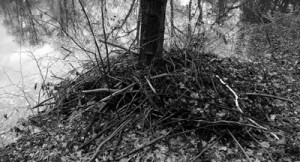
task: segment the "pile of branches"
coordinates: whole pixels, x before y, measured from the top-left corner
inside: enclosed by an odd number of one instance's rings
[[[214,55],[193,53],[188,50],[173,50],[161,60],[155,60],[151,66],[141,69],[134,58],[114,59],[114,65],[109,73],[103,77],[97,67],[90,67],[89,71],[79,76],[75,80],[62,82],[55,87],[56,92],[52,93],[56,104],[46,111],[46,115],[61,115],[66,119],[75,123],[79,121],[85,122],[78,134],[81,140],[80,148],[86,151],[95,150],[91,161],[95,159],[103,147],[117,135],[130,130],[160,130],[164,129],[168,131],[165,135],[152,141],[144,146],[148,146],[164,138],[174,135],[192,133],[203,136],[203,139],[216,135],[220,137],[229,134],[234,140],[236,136],[246,136],[251,131],[270,134],[277,138],[269,129],[267,114],[263,110],[257,111],[254,105],[258,104],[262,106],[272,104],[272,98],[292,102],[288,100],[274,96],[247,92],[259,88],[253,81],[250,74],[243,76],[234,75],[238,69],[245,69],[248,64],[236,63],[237,60],[219,58]],[[143,148],[141,147],[115,159],[120,159],[135,153]],[[99,137],[106,137],[100,144],[96,142]],[[258,73],[253,69],[247,69],[247,73]],[[262,96],[267,99],[256,99]],[[206,134],[201,133],[204,129]],[[244,67],[233,67],[243,65]]]

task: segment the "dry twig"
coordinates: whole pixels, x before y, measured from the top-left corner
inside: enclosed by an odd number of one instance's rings
[[[99,153],[101,148],[104,144],[110,140],[117,134],[122,131],[127,124],[131,122],[133,118],[130,118],[127,120],[118,127],[110,136],[100,143],[100,144],[97,148],[91,159],[90,158],[89,162],[93,162],[96,158],[98,154]]]
[[[208,144],[204,147],[206,148],[203,148],[199,154],[192,160],[192,162],[196,161],[199,157],[201,157],[202,154],[210,148],[214,146],[221,138],[222,137],[226,134],[224,132],[222,135],[215,140],[211,142],[213,143],[209,144]]]
[[[104,88],[98,88],[98,89],[84,90],[81,92],[86,94],[90,93],[103,92],[115,92],[120,91],[120,89],[116,89]]]
[[[54,97],[49,97],[51,98],[46,99],[33,107],[31,108],[33,109],[43,106],[44,106],[44,104],[52,99],[54,99]],[[53,104],[55,104],[54,102]],[[51,102],[51,104],[52,104],[52,103]]]
[[[122,89],[117,91],[110,95],[104,98],[100,101],[98,102],[104,102],[117,95],[120,94],[126,90],[134,86],[135,84],[136,83],[132,83],[132,84]]]
[[[238,146],[246,157],[247,161],[251,162],[250,158],[249,157],[243,148],[234,136],[229,130],[227,130],[230,135],[237,144]]]
[[[156,90],[154,88],[148,78],[146,78],[146,80],[149,86],[154,93],[157,94]]]
[[[125,155],[119,157],[114,160],[118,160],[117,161],[122,159],[123,158],[127,157],[143,149],[144,148],[149,146],[152,145],[158,141],[163,139],[169,135],[172,131],[170,131],[165,135],[161,136],[151,141],[147,144],[145,144],[145,145],[138,148],[132,151]]]
[[[251,96],[257,96],[268,97],[277,99],[289,102],[294,103],[294,101],[292,101],[292,100],[281,97],[276,96],[267,94],[253,93],[246,93],[246,95]]]
[[[217,74],[216,76],[220,81],[223,85],[224,85],[231,91],[235,98],[234,102],[235,100],[235,104],[238,110],[242,113],[243,113],[243,112],[240,107],[239,104],[238,100],[238,96],[234,90],[229,86],[228,85],[228,84],[223,81]]]

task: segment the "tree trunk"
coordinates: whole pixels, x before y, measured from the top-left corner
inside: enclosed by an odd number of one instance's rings
[[[170,25],[171,23],[170,30],[170,38],[171,36],[170,41],[170,48],[172,48],[174,44],[174,7],[173,0],[170,0],[170,15],[171,13],[170,20]]]
[[[196,26],[200,26],[203,22],[203,12],[201,2],[201,0],[198,0],[197,3],[197,4],[199,11],[199,17],[198,15]]]
[[[192,0],[189,1],[188,10],[188,25],[187,30],[188,34],[187,32],[188,40],[190,40],[192,39],[192,32],[191,25],[192,21],[191,23],[192,19]]]
[[[257,23],[261,24],[262,23],[270,23],[271,21],[264,17],[264,16],[262,15],[267,13],[263,13],[262,7],[261,3],[267,1],[244,1],[246,2],[242,4],[242,19],[240,19],[244,22]]]
[[[139,6],[137,13],[138,11],[137,15],[138,13],[137,18],[137,26],[136,39],[138,47],[140,47],[140,31],[141,17],[141,9]],[[140,1],[137,2],[140,3]]]
[[[143,65],[150,65],[154,57],[155,58],[161,58],[162,56],[163,49],[164,35],[165,26],[164,24],[165,20],[165,16],[166,6],[167,0],[141,0],[140,4],[141,10],[141,38],[140,42],[141,48],[139,56],[139,60],[142,66]]]
[[[30,44],[35,45],[39,44],[38,43],[38,36],[34,21],[34,19],[31,9],[30,2],[29,4],[28,0],[25,0],[26,5],[28,12],[30,16],[29,17],[29,21],[31,22],[29,22],[31,26],[30,27],[32,31],[30,32],[30,36],[29,40]]]
[[[225,17],[224,13],[225,15],[226,2],[227,4],[226,0],[218,0],[218,14],[217,21],[216,22],[221,25],[223,22],[222,23],[222,18]]]

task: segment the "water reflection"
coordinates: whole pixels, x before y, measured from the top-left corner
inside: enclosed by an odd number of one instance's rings
[[[36,83],[42,83],[41,74],[46,75],[47,71],[52,72],[58,75],[64,71],[61,67],[64,67],[55,60],[58,56],[58,52],[53,49],[49,44],[44,44],[36,46],[20,46],[8,32],[6,27],[0,22],[0,148],[3,143],[5,144],[15,139],[10,130],[17,122],[20,118],[24,118],[33,113],[29,108],[34,106],[38,102],[38,98],[40,98],[40,91],[33,88]],[[64,69],[67,71],[70,69],[66,68]],[[58,64],[54,65],[53,66],[54,62]]]
[[[17,113],[15,113],[17,109],[14,108],[8,99],[9,98],[6,98],[4,94],[5,94],[13,89],[9,86],[10,84],[8,78],[7,79],[6,74],[7,72],[11,74],[10,76],[12,80],[16,80],[19,78],[18,75],[15,75],[18,70],[19,61],[18,56],[19,47],[17,43],[13,40],[13,37],[8,34],[6,28],[0,22],[0,96],[1,94],[0,101],[0,145],[5,144],[14,139],[14,137],[10,136],[8,136],[10,129],[17,121],[19,117]],[[0,19],[1,20],[3,21],[3,19]],[[25,115],[24,112],[23,115]]]
[[[8,136],[3,137],[3,133],[16,124],[17,120],[33,113],[30,108],[34,106],[45,98],[40,88],[43,82],[54,81],[51,75],[59,76],[63,75],[63,78],[69,76],[64,74],[79,64],[76,62],[72,62],[72,59],[61,59],[66,57],[60,55],[61,51],[61,40],[66,45],[68,41],[64,41],[62,37],[67,30],[72,27],[66,24],[72,22],[75,24],[69,16],[76,17],[75,11],[66,9],[70,6],[74,5],[74,1],[68,5],[65,0],[55,3],[47,1],[35,1],[1,0],[0,5],[1,22],[0,25],[0,146],[1,144],[1,138],[5,138],[7,143]],[[55,36],[62,38],[53,41]],[[60,30],[58,20],[62,26]],[[34,89],[37,82],[38,87]],[[66,60],[71,61],[66,64]],[[70,67],[70,62],[73,65]],[[57,49],[56,51],[53,46]]]

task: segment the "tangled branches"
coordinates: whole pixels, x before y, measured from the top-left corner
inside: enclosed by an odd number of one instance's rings
[[[246,83],[247,78],[235,75],[236,69],[231,66],[241,66],[241,64],[232,65],[233,62],[228,59],[221,59],[213,55],[203,54],[195,56],[187,51],[174,51],[162,60],[155,60],[151,66],[145,69],[139,69],[134,58],[126,58],[120,62],[115,61],[109,77],[109,85],[105,84],[106,82],[97,68],[92,68],[86,73],[79,76],[76,80],[57,88],[59,93],[54,96],[56,104],[54,107],[47,111],[47,114],[57,114],[64,115],[69,122],[74,124],[80,122],[80,127],[78,127],[78,137],[80,144],[78,148],[87,151],[96,150],[91,157],[90,161],[96,160],[100,152],[110,147],[114,148],[111,157],[118,160],[131,155],[161,140],[176,136],[183,134],[193,134],[199,136],[203,139],[209,140],[213,136],[223,137],[225,135],[233,138],[237,143],[236,136],[242,137],[248,136],[249,132],[264,132],[278,138],[275,134],[270,131],[266,118],[262,118],[261,114],[254,114],[251,105],[254,101],[250,96],[267,97],[269,99],[260,101],[254,100],[263,104],[269,104],[272,97],[276,99],[285,99],[279,97],[268,95],[264,95],[257,93],[246,93],[253,88],[255,88],[255,84],[251,87]],[[144,130],[166,130],[166,132],[160,136],[144,145],[130,151],[123,150],[124,154],[118,154],[122,140],[122,136],[131,132],[138,132]],[[114,146],[108,143],[115,143]]]

